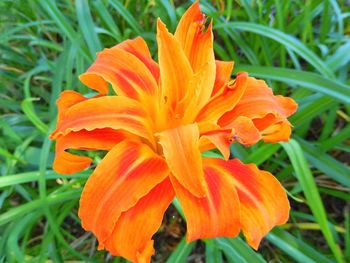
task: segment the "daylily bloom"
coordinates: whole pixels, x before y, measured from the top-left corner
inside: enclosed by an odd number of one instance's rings
[[[274,95],[264,81],[250,77],[244,72],[238,73],[235,79],[231,80],[233,62],[218,61],[214,59],[212,22],[206,27],[206,17],[200,12],[199,3],[195,2],[182,17],[173,36],[159,18],[157,24],[158,64],[152,59],[146,43],[141,37],[123,42],[97,54],[97,59],[80,78],[83,83],[100,94],[89,99],[74,91],[64,91],[57,102],[58,108],[57,127],[50,137],[56,141],[55,171],[65,174],[75,173],[88,167],[93,161],[89,158],[68,153],[66,149],[103,150],[109,151],[86,182],[80,201],[79,215],[84,229],[92,232],[97,237],[100,249],[104,248],[114,255],[120,255],[134,262],[149,262],[154,251],[152,237],[161,225],[163,215],[175,196],[180,200],[187,223],[187,241],[203,238],[210,238],[222,236],[235,237],[242,231],[249,245],[257,249],[262,238],[275,226],[287,222],[290,207],[285,191],[281,185],[269,172],[260,170],[253,164],[244,164],[237,159],[229,159],[231,143],[236,142],[249,146],[261,140],[268,142],[288,141],[292,127],[286,118],[296,111],[297,105],[292,99]],[[202,152],[215,148],[221,151],[223,158],[202,158]],[[116,95],[106,95],[110,84]]]

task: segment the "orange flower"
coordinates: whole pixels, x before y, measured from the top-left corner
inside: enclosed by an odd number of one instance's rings
[[[254,164],[245,165],[236,159],[228,160],[230,144],[236,141],[244,145],[251,145],[261,140],[269,142],[285,141],[289,139],[291,126],[286,118],[296,111],[297,105],[292,99],[274,95],[264,81],[250,77],[244,72],[238,73],[234,80],[230,79],[233,62],[214,61],[212,23],[205,27],[205,18],[196,1],[182,17],[173,36],[161,21],[157,21],[158,64],[152,59],[145,41],[141,37],[123,42],[98,54],[96,60],[79,79],[87,86],[99,92],[94,98],[87,98],[74,91],[64,91],[57,102],[59,111],[56,130],[51,134],[51,139],[56,139],[56,156],[53,167],[57,172],[67,174],[77,172],[88,167],[92,159],[68,153],[66,149],[103,150],[109,151],[88,180],[81,196],[79,213],[84,229],[93,232],[99,242],[99,249],[105,248],[114,255],[120,255],[134,262],[149,262],[154,251],[152,237],[161,224],[164,213],[176,195],[181,203],[187,222],[187,241],[221,236],[234,237],[242,230],[249,244],[256,250],[262,238],[276,225],[285,223],[289,213],[289,203],[284,190],[278,181],[268,172],[259,170]],[[203,158],[200,153],[218,147],[225,159]],[[117,96],[107,96],[109,82]]]

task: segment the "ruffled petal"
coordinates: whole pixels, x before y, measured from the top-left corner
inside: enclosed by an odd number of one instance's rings
[[[91,163],[92,159],[88,157],[75,155],[64,151],[70,149],[97,150],[109,150],[113,148],[116,144],[123,140],[127,138],[133,137],[124,132],[118,130],[114,130],[109,128],[104,129],[98,129],[90,131],[84,130],[76,132],[71,132],[64,136],[57,138],[56,142],[56,146],[55,159],[53,163],[53,168],[57,173],[64,174],[70,174],[78,172],[88,167]]]
[[[157,64],[151,58],[146,44],[142,38],[137,38],[133,40],[129,40],[111,48],[105,49],[101,52],[97,54],[97,59],[89,68],[86,72],[80,75],[80,80],[89,87],[98,91],[103,94],[108,93],[108,83],[110,83],[115,92],[119,95],[126,96],[142,103],[150,112],[154,113],[156,104],[153,102],[157,99],[158,93],[158,84],[159,72]]]
[[[108,251],[112,254],[122,256],[133,262],[139,263],[150,262],[150,256],[154,253],[152,236],[154,235],[161,225],[163,216],[167,208],[173,199],[175,194],[169,179],[167,179],[156,186],[146,195],[139,200],[136,205],[121,214],[114,228],[113,232],[106,241],[105,246]]]
[[[108,128],[124,130],[141,137],[148,139],[152,142],[153,138],[151,130],[151,122],[147,114],[142,107],[137,101],[125,97],[117,96],[103,96],[103,97],[88,99],[74,105],[67,110],[62,120],[58,123],[55,131],[50,136],[51,139],[55,139],[72,131],[77,131],[85,129],[89,131],[100,128]]]
[[[195,76],[189,88],[193,90],[192,92],[188,94],[190,103],[187,113],[186,120],[193,121],[193,119],[191,120],[202,106],[207,103],[213,90],[215,79],[215,71],[216,69],[214,52],[213,47],[213,42],[212,23],[206,28],[206,22],[205,15],[200,11],[199,2],[196,2],[189,7],[180,20],[175,33],[175,37],[181,45],[182,48],[187,58],[190,63]]]
[[[291,125],[288,121],[284,121],[284,122],[277,123],[262,131],[262,140],[266,142],[278,142],[283,141],[288,142],[290,138],[291,132]]]
[[[197,58],[197,52],[195,49],[196,43],[195,43],[198,39],[204,33],[202,29],[204,29],[205,25],[205,15],[201,12],[198,0],[191,5],[185,12],[181,18],[176,29],[175,36],[181,45],[184,52],[191,62],[192,68],[199,69],[202,63],[197,63],[197,61],[200,62],[200,58]]]
[[[225,126],[234,120],[237,116],[245,116],[249,118],[254,119],[262,118],[269,114],[272,114],[277,117],[281,117],[285,118],[289,116],[295,112],[297,108],[297,104],[295,103],[293,99],[285,97],[279,95],[277,96],[273,95],[272,90],[268,87],[264,81],[260,80],[250,77],[248,77],[247,84],[245,91],[238,104],[229,112],[224,115],[220,120],[221,126]]]
[[[246,72],[239,72],[237,76],[233,85],[226,85],[222,86],[220,90],[216,92],[216,93],[210,100],[201,110],[196,119],[198,122],[209,121],[213,121],[217,122],[219,118],[229,111],[233,109],[239,102],[246,89],[247,85],[248,75]]]
[[[228,126],[233,129],[234,129],[235,132],[231,138],[231,141],[237,141],[242,144],[248,146],[252,145],[256,143],[261,139],[261,135],[259,130],[256,127],[251,119],[247,117],[243,116],[239,116]]]
[[[290,133],[290,125],[286,118],[296,111],[297,105],[293,99],[281,96],[277,96],[273,95],[272,90],[268,87],[264,81],[249,77],[248,78],[246,88],[238,104],[233,109],[222,116],[218,122],[221,127],[232,127],[233,123],[238,117],[243,116],[251,119],[256,127],[259,131],[263,140],[271,142],[285,141],[289,139]]]
[[[165,25],[158,18],[157,25],[157,32],[158,54],[159,64],[161,76],[161,82],[162,94],[161,101],[165,107],[166,110],[170,110],[171,114],[178,119],[182,118],[184,114],[186,103],[181,105],[179,102],[183,99],[187,93],[192,91],[189,87],[190,80],[193,78],[193,72],[190,64],[180,44],[174,36],[169,33]]]
[[[211,25],[206,29],[205,23],[206,21],[205,16],[200,9],[199,2],[195,2],[188,8],[181,18],[177,27],[175,34],[176,39],[178,40],[191,65],[193,70],[195,73],[202,69],[204,65],[211,63],[214,68],[214,75],[215,73],[215,63],[213,47],[213,37]]]
[[[222,129],[220,130],[215,131],[205,134],[203,134],[200,138],[199,143],[200,147],[199,145],[201,151],[212,150],[210,149],[216,148],[221,152],[225,160],[229,159],[230,153],[230,145],[233,141],[232,139],[234,135],[234,129]]]
[[[152,58],[149,50],[147,44],[142,37],[136,37],[135,39],[127,40],[123,41],[114,47],[120,48],[132,54],[137,57],[140,61],[142,61],[152,74],[154,78],[157,82],[158,83],[160,73],[159,72],[159,67],[158,65]]]
[[[214,86],[212,93],[212,97],[213,96],[222,88],[226,85],[227,85],[230,80],[232,71],[234,66],[234,62],[232,61],[224,61],[216,60],[216,74]]]
[[[84,156],[81,156],[69,153],[69,152],[64,151],[60,153],[55,155],[55,159],[53,163],[53,168],[57,173],[62,174],[72,174],[83,170],[89,167],[92,161],[92,159],[88,157]]]
[[[249,245],[257,249],[261,240],[274,226],[283,224],[288,220],[290,207],[288,199],[285,191],[277,179],[267,171],[260,170],[253,164],[243,164],[237,159],[226,161],[219,159],[210,159],[204,162],[225,174],[230,174],[238,194],[240,205],[240,222],[244,234]]]
[[[58,110],[57,124],[58,123],[60,123],[64,118],[68,109],[74,105],[86,100],[88,100],[89,99],[85,97],[79,93],[72,90],[66,90],[61,93],[59,98],[57,99],[56,103]]]
[[[262,138],[261,133],[256,127],[251,119],[243,116],[239,116],[228,126],[230,127],[222,128],[220,127],[202,134],[199,141],[200,149],[202,151],[210,150],[216,148],[221,152],[225,160],[228,160],[230,155],[230,145],[236,141],[246,146],[252,145],[259,141]],[[266,134],[266,141],[276,135],[271,130],[271,134]]]
[[[209,158],[203,158],[205,178],[205,180],[208,187],[208,194],[204,197],[196,197],[181,185],[175,177],[170,176],[173,185],[177,196],[182,206],[185,216],[187,224],[187,234],[186,239],[188,242],[196,239],[205,238],[210,238],[223,236],[230,237],[236,237],[240,231],[240,206],[238,197],[232,177],[225,171],[221,171],[220,167],[211,164]]]
[[[166,163],[163,158],[157,155],[147,146],[139,142],[129,141],[123,141],[115,146],[103,159],[89,178],[84,188],[80,201],[79,216],[82,221],[83,228],[88,231],[92,231],[99,241],[100,248],[104,247],[106,241],[110,236],[121,214],[126,211],[135,206],[140,199],[145,196],[168,176],[169,171]]]
[[[292,125],[289,122],[289,121],[284,118],[279,118],[272,114],[269,114],[265,116],[265,117],[253,120],[254,124],[259,131],[260,131],[262,140],[266,142],[270,142],[289,141],[289,140],[291,133],[291,129]]]
[[[199,132],[197,124],[190,124],[192,125],[181,126],[177,128],[166,130],[158,134],[159,142],[161,144],[163,152],[170,169],[175,177],[189,192],[198,197],[205,196],[207,192],[206,184],[204,178],[201,154],[199,148]]]

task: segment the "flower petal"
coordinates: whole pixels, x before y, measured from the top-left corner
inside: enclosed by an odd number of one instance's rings
[[[273,125],[272,124],[269,128],[262,131],[262,137],[263,141],[268,142],[277,142],[284,141],[288,142],[291,134],[291,124],[287,121],[282,121],[284,122],[277,123]]]
[[[57,99],[56,104],[57,104],[58,112],[57,123],[60,123],[66,114],[67,110],[74,105],[83,101],[87,100],[89,99],[85,97],[79,93],[72,90],[64,90],[60,95],[59,99]]]
[[[198,122],[209,121],[213,121],[217,122],[217,120],[227,112],[233,109],[239,102],[247,86],[248,73],[244,72],[237,73],[237,76],[235,82],[232,86],[225,85],[221,87],[221,88],[210,100],[202,109],[198,115],[196,119]]]
[[[64,174],[70,174],[78,172],[88,167],[92,161],[91,158],[80,156],[65,152],[66,149],[103,150],[109,150],[113,148],[116,144],[125,139],[132,136],[124,132],[115,130],[108,128],[104,129],[98,129],[90,131],[84,130],[76,132],[71,132],[64,136],[57,138],[56,142],[56,146],[55,159],[53,163],[53,168],[57,173]]]
[[[224,61],[216,60],[216,74],[214,86],[212,93],[212,97],[213,96],[230,81],[231,75],[233,69],[234,63],[233,61]]]
[[[289,141],[290,136],[291,132],[291,125],[286,119],[282,118],[275,117],[273,114],[269,114],[265,116],[265,117],[253,120],[254,124],[259,131],[260,131],[262,139],[266,142],[270,142]]]
[[[253,122],[250,118],[243,116],[238,116],[229,126],[229,127],[234,129],[235,130],[234,134],[232,138],[232,141],[237,141],[242,144],[248,146],[252,145],[258,142],[261,138],[260,132],[259,131],[255,126]]]
[[[273,95],[272,90],[268,87],[264,81],[260,80],[250,77],[248,77],[247,84],[245,91],[239,102],[231,111],[226,113],[220,120],[219,122],[221,126],[225,126],[239,116],[245,116],[252,119],[263,118],[268,114],[272,114],[277,117],[281,117],[285,118],[291,115],[296,111],[297,105],[293,99],[281,96],[277,96]]]
[[[89,99],[76,104],[68,109],[63,120],[57,124],[56,130],[50,135],[50,139],[55,139],[72,131],[78,131],[83,129],[90,130],[101,128],[108,128],[124,130],[136,135],[143,137],[152,141],[153,135],[151,134],[150,125],[151,122],[140,104],[136,101],[125,97],[117,96],[106,96],[102,97]]]
[[[246,117],[252,120],[254,124],[261,134],[262,139],[269,142],[288,141],[290,134],[290,125],[286,118],[295,112],[297,108],[297,105],[293,99],[281,96],[277,96],[273,95],[272,90],[268,87],[264,81],[249,77],[245,91],[238,104],[230,111],[225,113],[218,122],[221,127],[232,127],[235,120],[240,116]]]
[[[115,146],[103,159],[89,178],[84,188],[80,201],[79,216],[82,221],[83,228],[94,233],[100,243],[100,247],[104,246],[106,241],[112,232],[122,212],[126,211],[133,207],[140,199],[146,195],[157,185],[166,179],[169,172],[168,168],[164,159],[157,155],[147,146],[139,142],[131,141],[123,141]]]
[[[199,2],[195,1],[186,11],[181,18],[177,27],[175,34],[175,36],[181,45],[192,67],[193,71],[195,73],[202,69],[205,64],[212,63],[215,71],[215,63],[213,47],[213,37],[211,27],[205,29],[205,16],[200,9]]]
[[[97,54],[97,59],[89,68],[86,72],[80,75],[80,80],[87,86],[104,94],[108,93],[108,81],[112,86],[112,87],[117,94],[120,95],[135,99],[145,105],[149,110],[154,111],[155,104],[154,101],[157,97],[158,91],[158,79],[154,79],[159,77],[158,66],[151,58],[146,44],[140,37],[120,44],[109,49],[105,49],[101,52]]]
[[[201,151],[209,150],[215,148],[217,148],[222,154],[225,160],[228,160],[230,155],[230,144],[236,141],[246,146],[249,146],[259,141],[262,137],[259,130],[256,127],[251,119],[243,116],[239,116],[228,126],[224,128],[220,128],[201,134],[200,140],[199,142]],[[272,133],[271,136],[275,136]],[[268,140],[271,137],[267,137]]]
[[[196,197],[183,187],[176,178],[172,176],[170,177],[177,196],[182,206],[186,218],[187,226],[187,234],[186,239],[188,242],[196,239],[217,237],[221,236],[234,237],[238,235],[240,231],[240,207],[237,193],[232,178],[229,174],[221,172],[219,168],[208,163],[209,158],[203,158],[205,178],[208,189],[208,194],[204,197]]]
[[[53,163],[53,170],[60,174],[72,174],[83,170],[90,166],[92,159],[88,157],[84,156],[81,156],[69,153],[69,152],[64,151],[59,154],[55,154],[55,159]]]
[[[122,213],[117,222],[112,233],[105,243],[106,249],[114,255],[120,255],[133,262],[150,262],[150,256],[154,253],[152,236],[159,228],[162,222],[163,215],[173,199],[175,194],[169,179],[166,179],[138,201],[137,204],[128,210]]]
[[[188,94],[191,98],[187,99],[191,102],[188,110],[187,111],[190,116],[186,116],[187,120],[193,118],[193,112],[196,111],[206,104],[210,97],[212,92],[215,80],[215,59],[213,47],[213,42],[212,23],[206,28],[206,22],[205,15],[200,11],[199,2],[194,2],[187,10],[182,17],[175,32],[175,37],[179,42],[187,58],[190,63],[195,76],[193,81],[189,88],[195,90]]]
[[[126,40],[122,42],[115,46],[116,47],[120,48],[134,55],[141,61],[142,61],[152,74],[154,78],[157,82],[158,84],[159,76],[159,69],[158,65],[152,58],[149,50],[147,44],[142,37],[135,37],[137,38],[133,39]]]
[[[206,184],[204,178],[201,154],[199,148],[199,132],[197,124],[190,124],[192,125],[181,126],[177,128],[166,130],[157,134],[165,157],[170,169],[175,177],[189,192],[198,197],[206,196],[207,190]]]
[[[183,116],[186,107],[179,108],[178,104],[185,96],[187,92],[192,91],[188,87],[190,81],[193,77],[193,72],[186,56],[182,49],[180,44],[174,36],[170,34],[165,26],[159,18],[157,24],[157,32],[158,54],[159,64],[161,75],[162,98],[161,99],[175,115]]]
[[[230,174],[233,179],[239,197],[240,205],[240,211],[241,217],[240,222],[245,236],[249,245],[256,249],[257,249],[261,240],[274,226],[283,224],[288,220],[290,207],[285,190],[283,188],[277,179],[267,171],[260,170],[253,164],[246,165],[242,163],[237,159],[226,161],[219,159],[209,159],[205,163],[219,170],[223,173]]]
[[[222,154],[225,160],[229,159],[230,153],[230,144],[232,143],[232,139],[231,139],[233,135],[234,129],[224,129],[216,131],[210,133],[204,134],[200,137],[199,143],[201,151],[210,150],[214,148],[217,148]]]

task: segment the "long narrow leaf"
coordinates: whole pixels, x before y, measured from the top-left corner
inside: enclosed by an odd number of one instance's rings
[[[248,22],[232,22],[215,26],[215,28],[230,28],[238,30],[252,32],[268,38],[270,38],[280,43],[287,48],[288,48],[298,54],[312,65],[321,73],[325,76],[331,78],[335,78],[332,72],[321,59],[296,38],[281,31],[270,27],[254,23]]]
[[[343,262],[342,257],[342,253],[339,246],[335,241],[333,234],[328,224],[327,220],[327,216],[316,184],[304,155],[303,151],[298,142],[293,139],[288,143],[281,143],[281,144],[287,153],[295,171],[295,174],[302,188],[312,212],[320,226],[323,234],[327,242],[335,257],[338,262]]]

